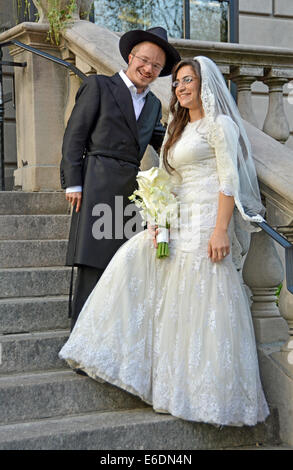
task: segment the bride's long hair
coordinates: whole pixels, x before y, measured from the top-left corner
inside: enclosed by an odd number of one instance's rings
[[[206,139],[211,148],[216,148],[217,140],[226,141],[223,125],[217,117],[225,115],[233,121],[235,131],[238,135],[237,148],[237,155],[232,155],[232,160],[236,160],[232,165],[237,173],[233,181],[235,203],[243,219],[252,222],[260,222],[264,220],[262,216],[265,212],[261,200],[256,171],[253,159],[251,145],[247,135],[243,120],[221,72],[215,62],[205,56],[197,56],[192,59],[181,60],[175,67],[172,74],[172,81],[176,80],[179,69],[184,66],[191,66],[200,81],[199,92],[204,114]],[[177,142],[189,120],[189,110],[181,107],[177,99],[174,88],[172,88],[172,94],[168,127],[162,147],[162,163],[168,172],[172,174],[174,170],[168,162],[168,152],[170,156],[172,147]]]
[[[173,117],[173,118],[168,127],[168,137],[165,144],[164,143],[163,158],[164,166],[169,173],[173,171],[173,167],[169,164],[167,156],[170,149],[179,139],[185,127],[189,121],[189,112],[188,108],[181,107],[177,98],[175,91],[176,90],[172,85],[172,93],[170,105],[170,111]],[[190,66],[193,70],[196,76],[199,77],[200,82],[199,91],[199,97],[201,92],[201,71],[200,64],[196,60],[188,59],[183,59],[177,64],[175,66],[172,72],[172,84],[177,78],[177,74],[180,69],[185,66]]]

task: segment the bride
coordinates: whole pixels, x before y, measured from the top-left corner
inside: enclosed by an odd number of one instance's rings
[[[253,326],[248,300],[238,274],[240,266],[242,246],[250,232],[256,230],[253,223],[262,221],[263,211],[249,142],[238,110],[229,92],[222,75],[215,63],[206,57],[199,56],[191,60],[183,60],[177,64],[173,73],[172,94],[169,123],[162,149],[160,163],[170,174],[178,200],[183,208],[194,206],[192,232],[183,224],[173,231],[170,243],[170,257],[162,259],[156,259],[153,242],[147,230],[138,233],[119,249],[90,295],[68,340],[58,355],[73,368],[79,368],[94,379],[102,379],[140,397],[158,412],[169,413],[182,419],[222,425],[253,425],[267,418],[269,410],[261,385]],[[173,236],[177,229],[180,236]]]

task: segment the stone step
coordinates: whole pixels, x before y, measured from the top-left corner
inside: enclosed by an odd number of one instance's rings
[[[62,239],[68,239],[71,215],[0,215],[0,240],[32,240],[55,239],[55,240]]]
[[[0,299],[0,334],[28,333],[28,332],[63,329],[68,329],[70,326],[70,320],[68,317],[68,296],[61,296],[57,297],[45,297]]]
[[[21,268],[9,268],[0,270],[0,298],[31,297],[51,296],[68,295],[70,286],[71,268],[69,267],[57,267]]]
[[[86,414],[4,425],[0,426],[0,450],[7,450],[145,450],[183,450],[220,449],[246,445],[253,445],[258,442],[265,442],[274,445],[280,443],[274,435],[274,416],[267,419],[266,423],[261,423],[256,426],[234,427],[224,427],[220,429],[208,424],[190,422],[176,418],[168,414],[160,414],[153,411],[151,407],[146,408],[107,412],[94,412]]]
[[[56,331],[40,332],[22,334],[6,335],[0,335],[0,342],[1,353],[0,362],[0,374],[5,374],[13,372],[20,372],[40,370],[57,369],[66,367],[66,362],[58,358],[58,354],[69,335],[69,330],[60,330]]]
[[[70,205],[66,199],[63,191],[57,192],[34,192],[12,191],[0,191],[0,215],[12,215],[43,214],[70,214]]]
[[[0,424],[6,424],[14,422],[28,421],[52,417],[100,411],[137,408],[149,406],[140,399],[129,393],[107,383],[100,383],[88,377],[78,375],[70,370],[51,371],[44,371],[36,373],[16,374],[0,377]]]
[[[67,240],[24,240],[2,241],[0,243],[0,268],[29,267],[60,266],[64,266],[66,258]]]
[[[293,448],[293,447],[287,444],[271,445],[269,444],[257,443],[253,446],[242,446],[238,447],[228,448],[225,450],[291,450],[292,452]]]

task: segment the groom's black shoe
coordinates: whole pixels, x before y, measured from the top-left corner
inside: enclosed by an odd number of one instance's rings
[[[85,372],[81,369],[73,369],[74,371],[75,372],[79,375],[87,376],[86,372]]]

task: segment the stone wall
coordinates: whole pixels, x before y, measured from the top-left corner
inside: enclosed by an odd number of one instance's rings
[[[13,173],[17,166],[16,134],[15,115],[15,110],[11,101],[5,104],[5,110],[4,141],[5,163],[5,181],[6,189],[8,190],[12,189],[13,183]],[[10,28],[15,25],[16,20],[15,13],[15,9],[12,7],[7,9],[7,0],[0,0],[0,32]],[[5,66],[3,69],[3,89],[5,94],[12,92],[12,76],[14,71],[12,67]],[[3,60],[13,61],[13,60],[7,48],[3,48]],[[9,4],[13,2],[9,0]]]
[[[240,12],[239,25],[239,42],[243,44],[263,45],[268,46],[284,47],[292,49],[293,54],[293,0],[239,0],[239,8]],[[268,101],[267,94],[267,87],[263,84],[257,83],[253,85],[254,98],[254,108],[258,122],[259,127],[262,128],[266,113]],[[293,97],[288,99],[288,93],[293,94],[293,80],[289,85],[284,87],[284,104],[290,127],[291,135],[286,145],[293,149]]]

